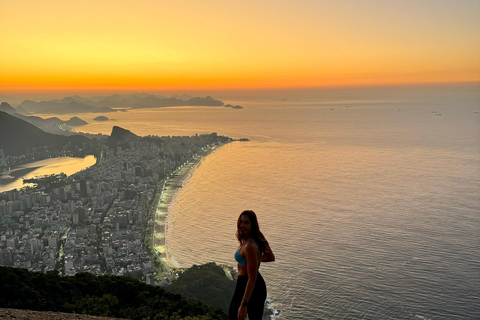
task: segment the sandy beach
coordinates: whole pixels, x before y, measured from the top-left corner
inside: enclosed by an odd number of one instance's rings
[[[154,252],[162,264],[165,273],[169,273],[178,267],[173,264],[169,257],[168,246],[168,239],[166,239],[167,233],[167,221],[171,204],[177,193],[182,187],[186,179],[188,179],[193,173],[195,169],[201,162],[203,158],[211,153],[216,149],[224,145],[224,143],[206,148],[196,155],[194,158],[187,162],[171,174],[166,180],[162,188],[159,189],[160,195],[153,221],[153,244]]]

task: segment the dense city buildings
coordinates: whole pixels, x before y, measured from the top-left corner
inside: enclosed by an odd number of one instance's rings
[[[205,148],[232,140],[214,133],[207,135],[198,135],[190,137],[160,137],[150,136],[141,138],[132,134],[114,138],[113,136],[95,143],[94,151],[98,156],[97,164],[63,180],[34,189],[11,190],[0,194],[0,265],[24,268],[29,270],[47,272],[55,269],[66,275],[73,275],[79,272],[89,272],[95,274],[129,275],[143,279],[148,283],[155,283],[162,279],[157,273],[161,268],[155,260],[148,247],[148,228],[163,181],[174,171]]]

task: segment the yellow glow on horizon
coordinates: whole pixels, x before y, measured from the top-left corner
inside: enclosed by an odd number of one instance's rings
[[[149,0],[125,1],[20,0],[14,1],[0,0],[2,38],[0,42],[0,92],[9,92],[33,90],[91,90],[100,88],[122,90],[266,88],[437,82],[459,82],[480,81],[480,23],[476,14],[480,11],[480,3],[467,0],[453,4],[447,1],[405,1],[392,4],[378,1],[359,3],[355,1],[301,1],[297,4],[287,1],[272,1],[232,3],[213,0],[198,2],[183,1],[171,2]]]

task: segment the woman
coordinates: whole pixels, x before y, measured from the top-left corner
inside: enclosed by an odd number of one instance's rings
[[[238,264],[238,277],[235,291],[230,304],[229,311],[229,320],[242,320],[246,318],[248,313],[249,320],[261,320],[263,315],[264,303],[266,299],[266,286],[262,277],[258,271],[261,262],[275,261],[275,257],[267,241],[260,230],[256,215],[252,210],[246,210],[241,213],[238,219],[236,236],[240,244],[234,256]]]

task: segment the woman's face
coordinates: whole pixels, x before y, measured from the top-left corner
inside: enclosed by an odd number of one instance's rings
[[[250,218],[246,215],[241,215],[240,219],[239,230],[241,235],[246,235],[250,233],[251,229],[251,223]]]

